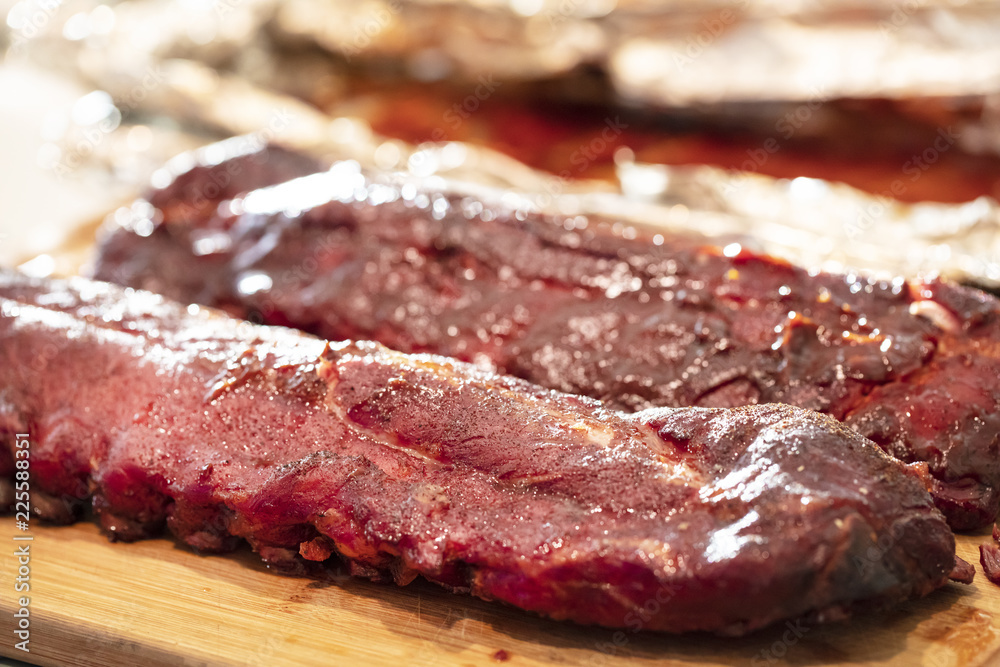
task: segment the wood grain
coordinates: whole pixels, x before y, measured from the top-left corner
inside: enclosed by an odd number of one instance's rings
[[[0,653],[43,665],[77,665],[85,667],[204,665],[471,665],[475,664],[612,666],[629,664],[696,665],[885,665],[941,667],[977,667],[1000,662],[1000,588],[988,583],[980,570],[972,587],[952,584],[924,599],[910,602],[887,613],[863,615],[850,622],[813,627],[788,624],[735,640],[702,634],[680,637],[576,626],[544,620],[502,605],[451,594],[424,581],[400,588],[343,577],[322,581],[285,577],[268,571],[248,549],[229,556],[201,556],[164,538],[132,544],[111,544],[91,522],[66,527],[32,526],[30,656],[12,647],[15,563],[12,546],[0,555]],[[978,563],[978,544],[991,539],[985,535],[959,537],[961,555]],[[0,539],[13,546],[14,522],[9,516],[0,520]]]

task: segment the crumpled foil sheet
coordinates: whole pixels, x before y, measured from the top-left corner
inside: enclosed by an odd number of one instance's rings
[[[872,195],[843,184],[810,178],[777,179],[757,174],[732,172],[707,166],[665,166],[623,162],[618,165],[619,182],[627,199],[673,208],[684,207],[691,211],[722,214],[710,220],[691,221],[691,226],[701,225],[699,231],[712,236],[745,235],[754,249],[791,260],[799,265],[833,271],[873,273],[882,277],[937,274],[994,288],[1000,286],[1000,204],[988,196],[958,205],[927,202],[907,204],[886,196]]]
[[[144,0],[107,5],[90,0],[66,0],[27,42],[8,36],[18,53],[73,72],[101,90],[107,113],[89,113],[91,126],[69,126],[63,142],[67,147],[98,127],[114,140],[96,142],[86,159],[118,171],[142,172],[167,159],[166,147],[192,145],[235,135],[249,135],[245,141],[275,141],[318,156],[330,162],[351,158],[367,169],[434,177],[529,200],[540,210],[558,214],[615,217],[627,223],[659,230],[704,234],[718,241],[734,240],[809,268],[844,270],[884,276],[934,273],[995,288],[1000,286],[1000,206],[988,197],[964,204],[905,204],[816,179],[781,180],[705,167],[669,167],[620,161],[617,184],[566,180],[530,168],[493,150],[457,143],[414,146],[375,135],[363,118],[330,117],[302,101],[257,84],[281,74],[281,61],[255,36],[272,18],[272,0],[245,0],[232,5],[200,4],[197,17],[187,10],[161,21],[168,2]],[[507,3],[426,1],[411,4],[467,11],[512,11]],[[116,140],[140,125],[154,137],[137,148],[134,141]],[[789,6],[749,2],[759,14],[790,12]],[[656,7],[637,1],[618,4],[621,10],[656,12]],[[677,0],[669,4],[685,11],[704,11],[705,5]],[[603,5],[580,3],[573,12],[596,12]],[[321,4],[328,9],[341,3],[329,0]],[[968,2],[969,9],[993,4]],[[984,145],[991,134],[984,125]],[[529,1],[522,11],[537,7]],[[21,0],[36,4],[47,0]]]
[[[404,58],[413,73],[431,78],[456,72],[469,77],[540,77],[561,75],[580,65],[594,65],[605,71],[616,90],[627,99],[670,107],[749,101],[801,101],[840,98],[957,96],[990,94],[1000,89],[1000,3],[993,1],[924,0],[911,2],[833,0],[780,2],[765,0],[695,1],[551,0],[365,0],[361,3],[333,0],[291,0],[280,5],[274,20],[275,29],[287,37],[307,39],[348,58]]]
[[[20,0],[8,16],[15,43],[45,29],[54,14],[71,15],[61,31],[68,40],[85,41],[114,32],[118,37],[104,43],[114,49],[118,41],[158,57],[185,57],[217,65],[239,56],[253,78],[253,52],[264,49],[261,35],[286,45],[313,43],[351,63],[396,63],[418,79],[463,78],[533,79],[558,76],[584,65],[602,69],[620,95],[637,102],[674,107],[762,101],[804,102],[839,98],[893,98],[981,96],[1000,92],[1000,0],[706,0],[208,0],[204,1],[132,0],[107,6],[84,0]]]

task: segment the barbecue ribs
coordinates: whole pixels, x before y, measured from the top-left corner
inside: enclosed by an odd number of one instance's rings
[[[942,281],[878,281],[854,275],[817,274],[733,245],[722,248],[705,239],[633,228],[608,220],[543,215],[502,193],[458,191],[433,180],[363,173],[352,163],[340,163],[331,170],[303,176],[284,151],[273,149],[201,165],[182,173],[138,205],[115,216],[116,224],[103,240],[95,277],[163,293],[179,300],[223,307],[235,315],[300,328],[329,339],[374,339],[402,352],[431,352],[475,362],[559,391],[588,395],[623,409],[638,410],[653,406],[732,406],[779,402],[822,411],[840,419],[904,462],[926,461],[935,480],[935,499],[954,529],[972,529],[994,520],[1000,501],[1000,302],[984,293]],[[241,183],[241,160],[270,164],[269,189],[257,178]],[[228,183],[223,193],[212,185],[221,179]]]
[[[945,582],[955,562],[953,536],[924,486],[922,466],[904,466],[829,417],[793,407],[766,405],[738,409],[658,408],[631,414],[615,413],[593,399],[562,394],[439,356],[401,354],[371,342],[328,343],[293,330],[257,326],[202,307],[177,305],[156,295],[87,280],[39,281],[0,271],[0,480],[13,482],[16,433],[31,433],[31,499],[35,513],[55,521],[73,521],[77,506],[91,501],[101,525],[112,539],[140,539],[168,528],[178,539],[203,551],[226,551],[245,538],[267,562],[289,569],[343,558],[353,574],[405,584],[419,575],[448,587],[559,619],[621,627],[651,599],[661,601],[647,629],[741,633],[786,617],[838,618],[858,607],[876,606],[927,593]]]

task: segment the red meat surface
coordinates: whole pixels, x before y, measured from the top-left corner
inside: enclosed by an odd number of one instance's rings
[[[32,509],[49,520],[72,522],[83,504],[91,503],[102,527],[112,539],[135,540],[167,530],[200,551],[226,551],[245,539],[270,564],[293,571],[312,563],[346,563],[352,574],[404,584],[419,575],[450,588],[560,619],[617,627],[659,602],[646,627],[653,630],[742,633],[783,618],[828,619],[926,593],[944,584],[955,563],[954,538],[927,491],[920,466],[903,466],[868,440],[826,416],[789,406],[765,405],[737,409],[655,408],[630,414],[613,411],[593,399],[563,394],[440,356],[401,354],[371,342],[329,343],[289,329],[257,326],[205,308],[180,305],[153,294],[85,280],[39,281],[0,271],[0,477],[8,487],[16,479],[17,433],[30,433]]]

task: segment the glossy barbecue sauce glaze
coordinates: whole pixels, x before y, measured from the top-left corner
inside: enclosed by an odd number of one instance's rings
[[[981,292],[941,281],[878,281],[857,276],[813,273],[732,244],[721,248],[702,238],[627,226],[614,220],[544,215],[516,197],[451,188],[434,182],[369,176],[348,162],[320,172],[293,155],[273,148],[267,155],[248,153],[190,169],[131,209],[122,211],[102,242],[96,277],[164,293],[179,300],[220,306],[242,317],[298,327],[330,339],[375,339],[397,350],[438,353],[469,361],[561,391],[588,395],[629,411],[655,406],[728,406],[781,402],[822,411],[842,420],[904,462],[926,462],[935,480],[934,496],[955,529],[975,528],[994,519],[1000,502],[1000,302]],[[208,185],[256,160],[247,177],[231,177],[218,196],[204,196]]]
[[[14,432],[32,432],[32,501],[43,518],[72,522],[75,508],[90,501],[104,530],[114,539],[153,537],[166,527],[180,540],[203,551],[228,551],[244,539],[274,567],[306,573],[315,563],[345,564],[352,574],[405,584],[420,575],[450,588],[560,619],[622,628],[641,611],[648,630],[742,633],[783,618],[834,619],[929,592],[944,584],[955,563],[954,538],[925,488],[922,471],[893,460],[859,435],[823,415],[779,404],[736,409],[661,408],[630,414],[614,412],[592,399],[564,394],[438,356],[401,354],[370,342],[329,344],[293,330],[260,326],[142,292],[84,280],[38,281],[0,271],[0,478],[8,487],[14,478]],[[663,601],[654,614],[644,606],[651,598]]]

